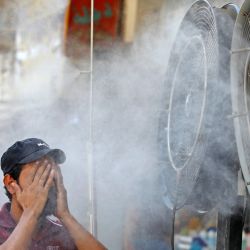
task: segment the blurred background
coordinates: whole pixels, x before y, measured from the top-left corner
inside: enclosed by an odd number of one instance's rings
[[[191,0],[110,0],[94,1],[93,25],[93,48],[91,42],[91,0],[85,0],[30,0],[16,1],[0,0],[0,152],[2,153],[16,141],[29,137],[40,137],[52,147],[62,148],[67,153],[67,160],[62,169],[71,211],[84,226],[91,231],[111,250],[170,249],[173,218],[173,211],[162,201],[160,180],[162,172],[158,166],[158,129],[168,61],[174,39],[184,15],[195,1]],[[202,213],[188,205],[177,211],[175,225],[176,249],[191,249],[192,240],[199,236],[206,238],[205,249],[216,249],[216,234],[218,218],[218,209],[214,208]],[[244,1],[211,1],[211,5],[219,8],[230,2],[235,4],[240,8]],[[151,240],[147,248],[142,248],[135,238],[141,239],[149,236]],[[7,201],[3,187],[0,197],[1,204]],[[156,247],[149,245],[158,242]]]

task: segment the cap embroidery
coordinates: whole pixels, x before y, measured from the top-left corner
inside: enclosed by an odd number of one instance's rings
[[[61,227],[64,226],[60,223],[62,222],[55,216],[51,214],[51,215],[46,216],[47,220],[48,220],[54,224]]]
[[[36,145],[40,146],[44,146],[49,147],[48,144],[44,143],[39,143]]]

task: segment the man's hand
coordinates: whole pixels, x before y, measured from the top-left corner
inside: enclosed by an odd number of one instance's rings
[[[36,163],[37,165],[37,170],[34,177],[32,182],[30,185],[23,189],[16,183],[14,182],[11,184],[15,191],[15,195],[17,200],[22,208],[24,212],[32,212],[34,216],[38,218],[42,212],[47,201],[48,197],[49,190],[53,183],[54,175],[55,175],[55,171],[49,163],[49,162],[45,160],[46,161]]]
[[[63,179],[61,171],[59,166],[55,166],[56,171],[55,178],[57,193],[57,206],[56,215],[58,218],[63,220],[65,217],[70,215],[67,199],[67,192],[65,188],[63,183]]]

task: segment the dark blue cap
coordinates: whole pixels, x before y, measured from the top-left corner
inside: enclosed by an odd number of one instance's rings
[[[48,155],[52,157],[55,161],[56,163],[60,164],[66,161],[66,156],[65,154],[62,150],[58,149],[51,149],[47,143],[40,139],[36,138],[29,138],[24,140],[15,142],[10,148],[8,148],[6,152],[2,155],[1,160],[1,168],[4,174],[4,175],[8,173],[12,170],[15,165],[20,164],[24,164],[32,162],[37,160],[44,156]]]

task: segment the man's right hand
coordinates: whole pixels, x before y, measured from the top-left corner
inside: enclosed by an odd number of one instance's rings
[[[37,218],[39,217],[42,212],[47,201],[48,197],[49,190],[53,183],[53,179],[55,174],[55,170],[54,170],[49,162],[45,160],[46,161],[38,162],[36,164],[37,170],[34,177],[32,182],[30,185],[23,189],[16,183],[14,182],[11,184],[15,191],[14,195],[15,195],[17,200],[22,208],[24,212],[33,213],[33,215]]]

